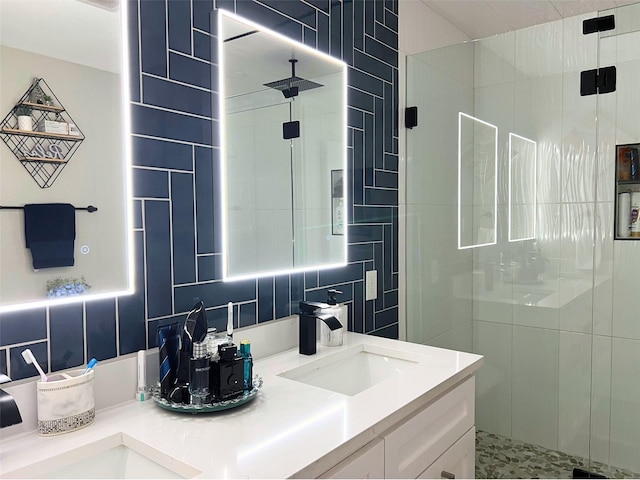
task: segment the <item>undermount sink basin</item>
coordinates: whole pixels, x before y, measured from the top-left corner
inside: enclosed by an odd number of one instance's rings
[[[514,299],[515,303],[528,306],[533,306],[538,305],[538,303],[546,298],[554,292],[548,291],[532,291],[534,292],[518,293],[514,292]]]
[[[119,433],[69,451],[52,459],[45,460],[6,474],[8,478],[117,478],[192,478],[201,473],[201,471],[165,454],[142,442],[123,433]]]
[[[362,344],[279,374],[282,377],[342,394],[353,396],[399,373],[408,371],[413,368],[425,358],[411,353],[367,344]]]

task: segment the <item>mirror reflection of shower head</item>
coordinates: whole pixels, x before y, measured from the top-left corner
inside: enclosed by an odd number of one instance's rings
[[[300,92],[321,87],[324,85],[296,76],[295,67],[298,60],[292,57],[289,61],[291,64],[291,77],[278,80],[264,84],[265,86],[279,90],[283,93],[284,98],[295,98]]]

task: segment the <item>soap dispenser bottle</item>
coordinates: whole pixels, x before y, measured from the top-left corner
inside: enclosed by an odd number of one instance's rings
[[[342,321],[342,309],[335,297],[343,293],[335,289],[330,289],[328,292],[327,308],[322,308],[322,313],[324,314],[333,316],[342,326],[341,328],[333,329],[333,330],[324,322],[320,322],[320,343],[324,346],[341,346],[343,343],[344,325]]]

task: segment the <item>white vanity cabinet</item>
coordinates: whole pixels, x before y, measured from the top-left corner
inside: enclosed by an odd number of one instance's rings
[[[333,468],[323,474],[320,478],[340,478],[351,479],[356,478],[360,479],[371,478],[384,478],[385,474],[384,465],[385,456],[384,443],[384,439],[376,439],[360,449],[348,457]]]
[[[475,465],[475,379],[472,375],[430,403],[409,415],[384,432],[379,437],[357,451],[324,474],[321,478],[473,478]]]

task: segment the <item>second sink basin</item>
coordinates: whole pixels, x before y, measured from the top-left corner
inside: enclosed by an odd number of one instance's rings
[[[416,358],[415,354],[368,344],[361,344],[302,366],[283,372],[279,376],[342,394],[353,396],[392,376],[409,370],[415,367],[423,358]]]
[[[127,478],[192,478],[202,472],[174,458],[168,456],[156,450],[152,447],[124,433],[118,433],[67,452],[50,460],[45,460],[6,474],[7,478],[43,478],[52,479],[56,478],[73,479],[106,478],[110,479]]]

